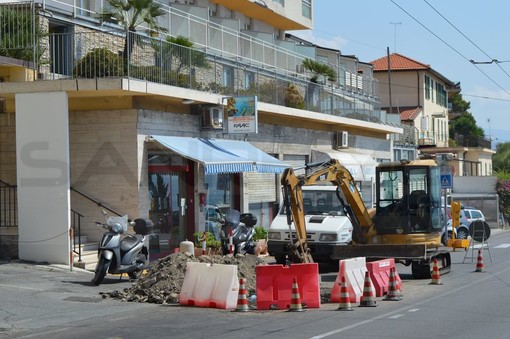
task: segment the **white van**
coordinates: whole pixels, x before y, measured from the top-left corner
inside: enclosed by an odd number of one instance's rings
[[[353,227],[351,221],[344,211],[344,207],[337,197],[336,190],[336,186],[302,186],[307,236],[307,244],[310,249],[314,261],[319,262],[327,262],[331,261],[332,245],[347,244],[352,241],[352,235]],[[274,256],[278,263],[284,263],[286,254],[289,254],[290,234],[285,207],[281,206],[278,214],[270,225],[268,236],[268,250],[270,255]],[[291,226],[294,242],[295,242],[297,237],[293,223]]]

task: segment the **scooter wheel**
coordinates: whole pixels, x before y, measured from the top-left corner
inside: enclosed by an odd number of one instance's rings
[[[110,260],[106,259],[102,255],[97,264],[94,277],[92,281],[97,286],[101,284],[105,277],[108,270],[110,264]]]

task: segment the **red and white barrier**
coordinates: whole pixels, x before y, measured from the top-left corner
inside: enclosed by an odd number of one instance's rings
[[[238,271],[237,265],[210,264],[206,263],[188,262],[184,279],[179,298],[179,303],[182,305],[204,307],[224,309],[236,309],[239,290]]]
[[[393,258],[390,258],[366,263],[366,266],[369,272],[371,280],[372,280],[377,297],[380,297],[388,293],[388,289],[390,274],[390,270],[395,267],[395,262]],[[398,286],[402,286],[400,278],[398,274],[395,269],[395,276]]]
[[[309,308],[319,308],[321,303],[320,294],[318,263],[307,263],[305,264],[293,264],[289,266],[279,265],[260,265],[256,267],[256,284],[257,306],[257,310],[267,310],[275,308],[280,309],[286,309],[290,308],[290,302],[292,299],[292,289],[294,278],[297,281],[301,303]]]
[[[344,274],[351,303],[359,303],[363,292],[366,268],[366,261],[365,257],[358,257],[356,258],[345,259],[339,261],[339,272],[336,278],[335,283],[331,291],[331,302],[340,302],[340,293],[342,277]]]

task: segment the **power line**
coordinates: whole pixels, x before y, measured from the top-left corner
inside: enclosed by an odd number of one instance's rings
[[[499,68],[510,78],[510,74],[505,71],[498,63],[502,63],[496,59],[493,58],[481,48],[467,36],[451,22],[442,14],[426,0],[423,1],[430,7],[449,24],[460,34],[465,38],[474,46],[491,60],[491,61],[487,63],[496,63]],[[475,64],[476,63],[472,60],[469,61],[473,64]]]
[[[472,64],[469,59],[460,52],[455,48],[431,30],[412,15],[402,7],[393,0],[389,0],[411,18],[421,26],[438,39],[464,59]],[[510,93],[487,74],[479,67],[475,64],[472,65],[477,68],[481,73],[495,85],[503,91],[510,96]]]

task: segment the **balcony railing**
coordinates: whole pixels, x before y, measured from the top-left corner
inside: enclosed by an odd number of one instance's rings
[[[491,141],[483,138],[455,133],[453,137],[453,139],[457,144],[457,146],[466,147],[472,147],[491,148]]]
[[[305,57],[261,40],[167,6],[168,27],[175,34],[181,32],[177,28],[187,27],[187,32],[196,45],[197,49],[173,45],[160,37],[150,37],[143,33],[133,33],[125,39],[124,32],[107,27],[111,32],[100,31],[96,25],[94,31],[83,33],[48,34],[41,30],[41,16],[35,14],[51,11],[55,16],[67,14],[98,23],[94,16],[103,6],[103,2],[94,2],[95,8],[82,9],[76,6],[77,1],[58,1],[45,0],[2,4],[0,10],[7,11],[9,15],[0,15],[0,39],[3,43],[0,54],[35,62],[39,80],[69,78],[127,77],[227,95],[257,95],[259,101],[356,119],[381,123],[381,118],[378,113],[379,101],[375,94],[375,80],[346,70],[338,76],[339,81],[325,85],[309,82],[300,64]],[[25,24],[21,29],[9,29],[8,19],[13,15],[20,16]],[[207,66],[196,64],[195,58],[206,59]],[[287,92],[288,85],[293,84],[298,95]],[[205,31],[203,39],[197,38]]]

